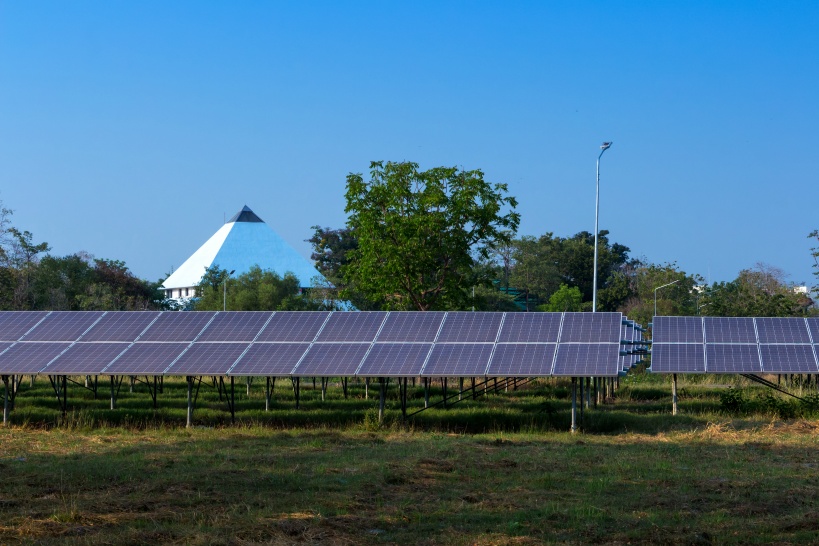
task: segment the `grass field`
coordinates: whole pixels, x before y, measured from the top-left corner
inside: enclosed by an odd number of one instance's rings
[[[24,380],[10,427],[0,429],[0,543],[157,544],[335,544],[746,543],[809,543],[819,541],[819,422],[813,403],[792,402],[735,378],[684,377],[681,383],[680,416],[671,416],[668,378],[640,374],[624,379],[615,399],[585,412],[585,434],[569,435],[569,383],[544,381],[419,414],[413,421],[402,424],[393,388],[384,426],[377,423],[375,390],[365,399],[362,385],[353,385],[346,401],[337,387],[329,388],[326,402],[307,382],[299,411],[294,409],[292,391],[279,382],[270,413],[265,411],[262,385],[237,388],[237,422],[234,426],[214,390],[202,388],[195,415],[196,428],[185,429],[184,383],[167,381],[156,411],[142,385],[131,395],[124,384],[117,410],[109,411],[105,388],[97,401],[84,389],[70,388],[68,415],[62,418],[50,387],[40,378],[32,388]],[[423,406],[423,390],[410,390],[414,409]],[[813,390],[792,387],[803,395]]]

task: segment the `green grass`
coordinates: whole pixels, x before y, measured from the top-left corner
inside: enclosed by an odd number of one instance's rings
[[[70,388],[68,414],[62,418],[48,384],[40,378],[32,389],[24,381],[10,427],[0,429],[0,543],[75,544],[259,544],[327,543],[334,544],[747,543],[817,543],[819,421],[813,409],[796,404],[798,419],[780,419],[761,388],[735,378],[681,377],[680,415],[671,416],[668,378],[637,375],[624,379],[615,399],[584,412],[586,434],[569,435],[569,402],[566,382],[546,381],[419,414],[414,421],[402,423],[393,387],[385,425],[376,423],[377,390],[364,399],[362,385],[353,385],[346,401],[338,387],[329,388],[326,402],[304,381],[301,409],[295,410],[290,386],[277,385],[272,411],[264,412],[263,386],[254,382],[250,396],[237,383],[237,424],[231,425],[225,405],[212,389],[201,390],[193,429],[185,429],[185,387],[181,381],[167,381],[156,411],[142,385],[131,395],[124,384],[118,410],[111,411],[102,389],[98,400],[78,387]],[[745,394],[746,405],[729,412],[720,402],[728,383]],[[411,390],[413,408],[423,406],[423,389]],[[436,384],[431,401],[441,395]]]

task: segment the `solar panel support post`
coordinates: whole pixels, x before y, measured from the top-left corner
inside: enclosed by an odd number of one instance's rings
[[[460,376],[459,381],[459,388],[458,401],[462,400],[462,394],[464,390],[463,385],[464,387],[464,378]]]
[[[329,379],[325,377],[321,377],[321,399],[323,403],[326,399],[326,396],[327,386]]]
[[[250,394],[252,379],[249,375],[246,379],[246,383],[247,391],[246,393],[249,398]]]
[[[295,398],[295,408],[299,410],[300,383],[300,378],[295,376],[292,380]]]
[[[442,378],[442,385],[443,401],[443,405],[445,409],[447,406],[447,388],[448,384],[447,382],[447,378]]]
[[[429,407],[429,378],[424,378],[424,407],[427,408]]]
[[[348,378],[346,377],[341,378],[342,384],[343,395],[345,400],[348,398]]]
[[[579,378],[580,399],[580,403],[579,407],[580,411],[580,420],[579,420],[581,431],[583,426],[584,408],[584,399],[585,401],[584,392],[584,378]]]
[[[112,410],[116,409],[115,386],[116,376],[112,375],[110,377],[110,409]]]
[[[231,423],[235,425],[235,388],[234,390],[235,377],[230,375],[230,384],[231,388],[229,405],[231,416]]]
[[[571,415],[571,426],[570,430],[573,434],[577,432],[577,378],[573,376],[571,380],[572,386],[572,392]]]
[[[270,405],[271,377],[269,376],[266,377],[265,396],[265,411],[269,411]]]
[[[365,381],[365,399],[368,399],[368,392],[369,382],[370,378],[366,376]]]
[[[3,375],[2,379],[4,386],[4,396],[3,419],[3,424],[5,425],[9,422],[10,407],[9,400],[10,396],[9,389],[9,375]]]
[[[586,385],[585,408],[588,409],[591,407],[591,380],[588,376],[585,380]]]
[[[406,419],[407,399],[408,378],[407,380],[406,376],[403,380],[403,392],[400,393],[401,397],[401,401],[402,419]],[[398,380],[401,381],[401,379]]]
[[[193,401],[192,395],[193,385],[193,376],[186,376],[187,386],[187,409],[186,428],[192,428]]]
[[[385,378],[381,377],[379,380],[380,387],[379,398],[379,408],[378,413],[379,425],[383,424],[384,410],[385,405],[386,389],[386,385]]]
[[[475,381],[476,383],[475,377],[471,377],[471,385],[472,399],[474,400],[477,398],[477,394],[475,388]]]
[[[677,375],[675,372],[672,376],[672,415],[677,415],[678,411],[678,407],[677,384]]]

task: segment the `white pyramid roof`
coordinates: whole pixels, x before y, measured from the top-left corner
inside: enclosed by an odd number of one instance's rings
[[[192,287],[198,285],[207,268],[215,265],[228,271],[235,270],[237,275],[245,273],[256,264],[263,270],[271,270],[282,276],[288,272],[294,273],[299,280],[301,287],[313,287],[315,277],[323,278],[310,262],[288,244],[250,209],[246,206],[223,226],[171,275],[163,282],[163,288],[170,289]]]

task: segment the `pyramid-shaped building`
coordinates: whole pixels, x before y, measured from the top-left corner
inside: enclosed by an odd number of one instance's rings
[[[224,225],[171,275],[162,283],[167,298],[180,299],[192,297],[206,270],[212,266],[229,271],[235,270],[235,275],[246,273],[256,264],[263,270],[271,270],[282,276],[289,271],[298,278],[302,288],[313,287],[315,278],[323,278],[310,262],[289,245],[271,228],[248,207],[244,207]]]

